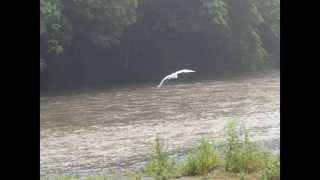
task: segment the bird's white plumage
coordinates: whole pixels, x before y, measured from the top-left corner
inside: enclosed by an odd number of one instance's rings
[[[161,81],[157,87],[158,88],[160,88],[166,80],[173,79],[174,79],[178,78],[178,74],[184,73],[188,73],[195,72],[195,71],[188,69],[184,69],[177,71],[171,74],[164,77]]]

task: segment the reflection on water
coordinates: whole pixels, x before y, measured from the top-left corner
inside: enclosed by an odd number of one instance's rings
[[[105,169],[110,168],[127,169],[140,167],[144,160],[146,152],[157,135],[166,140],[170,152],[178,152],[186,150],[196,141],[204,135],[219,139],[223,136],[223,129],[227,122],[232,118],[245,124],[253,136],[254,140],[261,142],[264,147],[272,151],[279,152],[280,124],[280,85],[279,72],[274,72],[261,75],[253,75],[249,77],[216,81],[210,81],[170,85],[166,86],[161,89],[149,86],[144,86],[98,91],[72,95],[52,97],[41,97],[40,123],[41,127],[40,152],[41,175],[95,175],[103,173]]]

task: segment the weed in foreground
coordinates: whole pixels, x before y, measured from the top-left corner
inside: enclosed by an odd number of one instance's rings
[[[53,178],[55,180],[77,180],[78,178],[70,176],[58,176]]]
[[[144,167],[144,172],[146,175],[155,177],[156,179],[160,179],[162,180],[167,179],[170,177],[174,176],[175,172],[176,172],[174,166],[173,162],[170,160],[167,152],[161,143],[159,138],[157,137],[154,144],[152,148],[152,153],[150,159],[146,164],[145,169]]]
[[[266,153],[264,156],[263,164],[263,168],[260,172],[260,179],[263,180],[276,180],[280,179],[280,161],[278,156],[273,155],[269,153]]]
[[[254,144],[253,144],[249,141],[249,137],[247,131],[246,133],[244,142],[239,138],[241,138],[237,133],[236,128],[236,124],[234,121],[230,122],[226,128],[227,140],[227,144],[225,152],[225,170],[230,172],[237,173],[250,173],[258,171],[262,167],[263,163],[261,157],[262,154],[258,151]]]
[[[126,176],[128,180],[141,180],[143,175],[139,172],[130,171],[126,173]]]
[[[225,149],[225,170],[228,172],[244,174],[248,174],[256,172],[260,173],[260,178],[264,180],[277,179],[280,173],[279,158],[273,154],[264,152],[258,149],[256,145],[250,141],[247,129],[245,133],[243,141],[236,131],[236,123],[233,121],[228,124],[226,128],[227,140],[227,145]]]
[[[89,176],[91,177],[87,177],[83,180],[114,180],[116,179],[112,176]]]
[[[186,160],[183,164],[182,175],[191,176],[200,175],[205,174],[211,172],[220,165],[221,165],[221,160],[219,157],[218,153],[212,144],[211,145],[207,139],[202,139],[198,145],[189,153]]]

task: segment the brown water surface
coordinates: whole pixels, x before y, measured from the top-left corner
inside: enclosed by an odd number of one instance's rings
[[[123,169],[132,169],[141,167],[152,142],[157,135],[166,141],[170,152],[174,153],[187,150],[204,135],[219,140],[223,135],[223,129],[227,122],[232,118],[244,125],[249,131],[255,141],[261,142],[263,148],[279,154],[280,124],[280,77],[279,72],[267,73],[217,81],[208,81],[189,83],[176,83],[167,85],[160,89],[155,89],[156,85],[152,86],[142,86],[108,90],[101,90],[71,95],[40,98],[41,105],[40,116],[41,121],[40,148],[40,157],[41,175],[77,175],[82,176],[103,174],[108,168]]]

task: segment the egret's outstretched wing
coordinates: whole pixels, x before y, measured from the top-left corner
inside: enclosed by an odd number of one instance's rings
[[[158,88],[160,88],[165,81],[171,78],[170,77],[171,73],[170,75],[165,76],[161,81],[157,87]]]
[[[184,69],[180,70],[174,73],[180,74],[181,73],[188,73],[195,72],[195,71],[187,69]]]
[[[166,80],[172,79],[174,78],[178,78],[178,74],[182,73],[186,73],[195,72],[195,71],[187,69],[184,69],[177,71],[171,74],[166,76],[166,77],[162,79],[160,83],[157,87],[158,88],[160,88]]]

